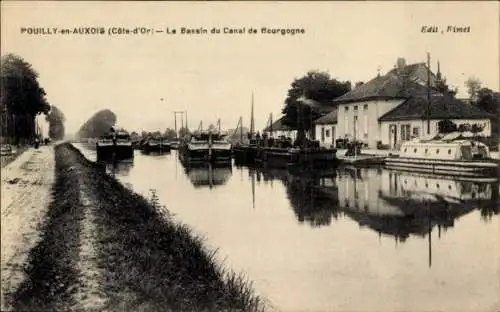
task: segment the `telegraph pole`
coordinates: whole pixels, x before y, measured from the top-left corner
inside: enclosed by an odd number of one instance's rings
[[[179,135],[179,134],[177,130],[177,114],[181,114],[181,128],[182,128],[184,123],[183,118],[184,111],[174,111],[174,122],[176,137],[180,136]]]
[[[427,133],[429,136],[430,132],[430,103],[431,101],[430,96],[430,90],[431,86],[430,79],[431,78],[430,71],[430,53],[427,53],[427,107],[426,111],[427,119]]]

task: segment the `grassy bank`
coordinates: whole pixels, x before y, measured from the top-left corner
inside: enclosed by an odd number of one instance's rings
[[[63,144],[56,147],[57,182],[54,193],[55,199],[42,241],[33,253],[29,281],[13,296],[19,307],[30,307],[42,300],[42,294],[50,299],[44,306],[66,309],[57,303],[70,299],[61,295],[70,293],[68,285],[74,285],[72,268],[75,246],[79,239],[79,220],[82,214],[77,192],[79,184],[84,185],[92,196],[97,240],[96,251],[98,265],[103,275],[101,288],[107,299],[105,310],[119,311],[261,311],[264,306],[260,298],[254,295],[251,285],[243,278],[224,269],[215,259],[215,254],[205,248],[202,239],[194,235],[188,227],[177,223],[165,216],[158,207],[123,186],[94,163],[86,160],[79,151],[69,144]],[[42,286],[35,283],[48,280],[53,286]],[[60,272],[52,278],[50,271]],[[57,277],[64,279],[61,283],[57,281]]]

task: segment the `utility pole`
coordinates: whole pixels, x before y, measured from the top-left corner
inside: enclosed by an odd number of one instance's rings
[[[431,85],[430,80],[431,75],[430,74],[430,53],[427,53],[427,107],[426,111],[427,119],[427,134],[430,135],[430,100],[431,102],[430,95],[430,89]]]
[[[183,124],[184,123],[183,118],[184,111],[174,111],[174,124],[175,128],[176,138],[179,136],[179,132],[177,130],[177,114],[181,114],[181,129]]]

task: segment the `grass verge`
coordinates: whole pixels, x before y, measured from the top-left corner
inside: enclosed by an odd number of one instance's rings
[[[80,181],[86,185],[95,197],[95,212],[98,243],[98,264],[103,273],[104,283],[103,290],[108,299],[107,310],[134,311],[264,311],[264,304],[260,297],[255,295],[251,284],[243,277],[227,270],[216,261],[215,253],[206,248],[202,238],[197,236],[186,226],[175,222],[164,213],[157,203],[151,203],[143,197],[132,192],[106,173],[94,163],[89,161],[75,148],[69,144],[62,144],[57,152],[64,154],[71,153],[76,167],[81,167]]]
[[[17,311],[53,311],[70,310],[74,304],[71,297],[77,283],[77,273],[74,269],[78,256],[80,221],[83,215],[79,205],[78,189],[74,187],[76,176],[71,173],[70,166],[67,161],[67,151],[56,146],[56,179],[52,192],[53,200],[49,207],[46,220],[42,227],[40,242],[30,251],[25,269],[26,278],[16,291],[8,295],[7,302]]]

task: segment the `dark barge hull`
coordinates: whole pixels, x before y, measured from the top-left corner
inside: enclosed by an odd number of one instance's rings
[[[179,157],[182,162],[187,163],[220,163],[222,164],[231,163],[232,158],[231,157],[231,150],[215,150],[203,149],[195,150],[191,150],[184,148],[179,150]]]
[[[162,145],[164,144],[154,146],[150,146],[146,144],[145,144],[142,149],[144,153],[167,153],[171,152],[171,146],[169,145]]]
[[[97,159],[98,161],[105,160],[120,160],[129,159],[134,157],[134,149],[130,146],[118,146],[114,145],[112,146],[96,146]]]
[[[309,166],[321,168],[334,167],[339,166],[339,161],[336,156],[336,151],[298,151],[276,148],[262,148],[258,150],[255,159],[257,163],[272,167],[292,167]]]
[[[237,147],[233,147],[232,155],[236,162],[241,163],[247,163],[252,164],[250,163],[255,163],[258,149],[256,146],[235,146]]]

